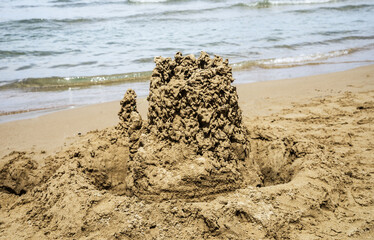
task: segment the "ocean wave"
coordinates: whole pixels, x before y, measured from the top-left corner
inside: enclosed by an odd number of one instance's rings
[[[0,87],[6,85],[10,83],[6,81],[0,81]]]
[[[374,6],[373,4],[362,4],[360,5],[347,5],[336,7],[322,7],[318,9],[321,10],[327,10],[344,11],[359,10],[369,8],[373,8]]]
[[[319,4],[323,3],[338,2],[335,0],[264,0],[261,2],[268,2],[272,4],[273,5],[296,5],[313,4]]]
[[[229,2],[233,2],[235,3],[231,6],[237,5],[235,6],[244,6],[242,7],[251,6],[260,6],[281,5],[293,5],[310,4],[327,3],[340,1],[338,0],[253,0],[251,1],[227,1]],[[137,3],[163,3],[167,2],[170,3],[174,2],[189,1],[187,0],[128,0],[128,2]],[[207,2],[211,2],[213,1],[209,1]]]
[[[137,63],[142,63],[140,64],[145,63],[152,63],[154,61],[154,57],[145,57],[143,58],[139,58],[132,61],[132,62]]]
[[[351,54],[360,50],[361,49],[355,48],[350,49],[338,50],[325,53],[318,53],[307,55],[302,55],[291,57],[264,59],[249,61],[245,61],[237,63],[232,64],[233,70],[249,70],[256,67],[259,68],[269,69],[278,68],[288,68],[309,65],[315,65],[322,64],[324,60],[328,60],[328,59],[342,56],[346,55]]]
[[[56,5],[53,6],[58,7],[79,7],[89,5],[101,5],[120,4],[131,4],[136,3],[134,4],[141,3],[161,3],[172,2],[189,1],[187,0],[129,0],[105,1],[99,1],[101,0],[95,1],[90,1],[86,2],[78,1],[65,0],[61,0],[59,1],[53,1],[49,2]]]
[[[100,0],[94,1],[75,1],[67,0],[64,0],[60,1],[51,1],[50,3],[54,4],[53,5],[53,7],[60,8],[72,8],[89,6],[108,5],[119,5],[136,3],[136,1],[117,0],[111,1],[104,1]],[[168,2],[171,0],[155,0],[154,3],[163,2]],[[149,1],[150,3],[153,1]],[[146,2],[148,1],[143,1]],[[175,1],[177,0],[173,0]]]
[[[329,30],[327,31],[321,31],[314,33],[311,34],[314,35],[318,35],[327,36],[331,36],[345,34],[351,34],[360,32],[357,30],[332,30],[334,31]]]
[[[221,4],[213,4],[209,7],[196,9],[186,9],[174,11],[165,11],[158,14],[165,15],[195,13],[199,13],[209,11],[229,9],[233,9],[237,8],[242,9],[248,9],[267,8],[272,6],[291,5],[301,5],[316,4],[320,4],[334,2],[339,2],[339,0],[281,0],[264,0],[244,1],[241,0],[237,1],[228,1],[225,3],[218,2]],[[182,0],[167,0],[161,2],[177,2]],[[186,1],[188,0],[183,0]]]
[[[54,25],[75,24],[88,24],[102,22],[106,21],[125,20],[138,21],[138,18],[145,19],[160,20],[164,17],[176,16],[194,14],[202,14],[208,12],[239,8],[240,9],[252,9],[268,7],[275,5],[303,4],[322,3],[329,2],[332,0],[301,0],[297,1],[289,0],[285,1],[269,0],[244,1],[240,0],[241,1],[236,1],[220,2],[213,4],[206,5],[202,8],[190,7],[179,9],[162,8],[157,11],[145,13],[130,13],[119,16],[103,17],[80,17],[78,16],[70,18],[40,18],[20,19],[0,22],[0,27],[7,27],[11,26],[15,27],[31,25],[46,24],[42,26],[46,26],[57,27]],[[55,5],[58,7],[69,7],[72,3],[75,6],[85,5],[118,4],[126,4],[126,1],[110,1],[80,2],[62,1],[63,4]],[[132,0],[127,3],[150,3],[167,2],[169,3],[187,1],[192,1],[190,0]],[[346,5],[348,6],[336,7],[336,9],[347,10],[352,8],[369,7],[373,7],[374,5]],[[296,10],[293,12],[304,11],[316,11],[319,9],[335,9],[326,7],[327,8],[323,8],[300,10]],[[180,19],[184,20],[186,19],[182,18]],[[170,20],[169,18],[165,20]]]
[[[211,3],[212,8],[201,9],[197,9],[202,11],[219,9],[236,8],[264,8],[273,6],[288,5],[297,5],[320,4],[333,2],[337,2],[340,0],[261,0],[245,1],[241,0],[237,1],[212,1],[208,0],[207,2]],[[159,3],[162,4],[171,4],[185,2],[193,2],[193,0],[128,0],[126,1],[103,1],[81,2],[74,2],[70,1],[62,2],[59,5],[60,1],[55,3],[59,3],[53,6],[55,7],[79,7],[97,5],[123,4],[155,4]],[[183,9],[185,10],[174,11],[177,12],[182,12],[192,10],[190,9]]]
[[[27,64],[29,65],[25,65],[20,67],[14,70],[16,71],[20,71],[30,69],[36,66],[35,64]]]
[[[27,56],[45,56],[62,54],[65,52],[49,51],[21,51],[13,50],[15,51],[9,50],[0,50],[0,59],[12,57]]]
[[[33,112],[45,111],[50,110],[67,109],[68,107],[72,107],[74,105],[64,105],[66,106],[56,107],[49,107],[39,108],[23,109],[11,111],[0,111],[0,116],[4,116],[18,114]]]
[[[60,64],[51,66],[50,68],[70,68],[77,67],[85,65],[93,65],[99,63],[96,61],[88,61],[84,62],[81,62],[77,64]]]
[[[25,19],[9,21],[2,22],[0,25],[9,26],[10,24],[14,24],[14,26],[30,25],[39,24],[56,24],[60,23],[73,24],[79,24],[86,23],[101,22],[103,21],[113,19],[111,18],[63,18],[59,19],[53,18],[46,19],[48,18],[31,18],[29,19]]]
[[[345,41],[358,40],[374,40],[374,35],[366,36],[352,35],[354,36],[347,36],[336,38],[329,39],[321,41],[307,42],[303,42],[292,44],[286,44],[274,45],[273,48],[278,48],[293,49],[293,50],[299,47],[307,47],[319,45],[327,45],[333,43],[340,43]],[[327,33],[322,33],[324,34],[319,33],[322,35],[327,35]],[[340,32],[335,32],[335,34],[338,34]],[[330,36],[331,35],[334,33],[330,32]]]
[[[52,1],[48,1],[51,3],[63,3],[72,2],[72,0],[56,0]]]
[[[265,8],[273,6],[292,5],[304,5],[317,4],[321,4],[333,2],[337,2],[339,0],[258,0],[254,1],[249,1],[251,2],[246,1],[242,1],[238,2],[231,6],[248,7],[250,7]]]
[[[138,72],[136,73],[117,74],[109,75],[87,76],[63,77],[58,77],[36,78],[28,78],[17,81],[14,81],[0,86],[0,90],[15,89],[20,89],[32,91],[48,91],[65,90],[71,88],[84,88],[89,87],[95,85],[111,85],[132,82],[137,82],[148,81],[151,76],[151,72]]]
[[[374,8],[374,5],[372,4],[360,4],[356,5],[347,5],[332,7],[321,7],[310,9],[301,9],[289,11],[289,12],[302,13],[312,13],[324,11],[335,11],[344,12],[353,11],[357,11],[365,9],[370,9]]]
[[[339,38],[338,38],[327,40],[324,42],[331,43],[336,43],[345,41],[350,40],[372,40],[374,39],[374,35],[364,36],[358,36],[352,35],[354,36],[347,36]]]
[[[218,1],[204,0],[212,6],[212,9],[231,8],[267,8],[272,6],[291,5],[299,5],[320,4],[343,1],[345,0],[253,0],[247,1],[243,0],[225,1]],[[195,0],[126,0],[122,0],[102,1],[98,0],[94,1],[82,1],[60,0],[56,0],[54,1],[50,1],[44,6],[59,8],[72,8],[92,6],[109,5],[144,4],[179,4],[182,2],[192,2]],[[42,5],[16,5],[15,8],[32,8],[39,7]]]

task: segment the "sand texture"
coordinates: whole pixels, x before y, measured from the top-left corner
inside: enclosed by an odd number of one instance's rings
[[[43,151],[32,149],[32,143],[24,142],[19,146],[27,150],[17,151],[1,150],[4,155],[0,162],[0,239],[372,239],[374,235],[374,125],[374,65],[343,72],[297,79],[232,86],[231,70],[220,57],[211,58],[204,53],[198,58],[177,54],[175,60],[158,58],[150,86],[148,118],[142,108],[136,105],[136,93],[129,89],[120,104],[116,103],[119,120],[106,122],[110,127],[90,131],[70,139],[71,145],[67,144],[56,151],[56,145],[42,144]],[[221,103],[207,101],[222,92]],[[18,128],[20,122],[6,123],[7,128]],[[18,145],[8,145],[9,150]],[[177,70],[194,69],[189,72]],[[35,120],[45,122],[46,118]]]

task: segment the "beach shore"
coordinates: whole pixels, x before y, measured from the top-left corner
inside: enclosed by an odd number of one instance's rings
[[[102,129],[116,125],[118,121],[119,101],[110,102],[86,106],[52,113],[29,119],[13,121],[0,124],[0,138],[4,140],[0,142],[0,156],[3,156],[13,151],[30,151],[39,152],[44,151],[50,154],[59,150],[65,145],[71,144],[81,135],[93,130]],[[286,107],[291,106],[292,102],[296,102],[316,98],[323,98],[329,96],[335,96],[347,92],[356,92],[369,91],[374,89],[374,64],[345,71],[313,76],[272,81],[257,82],[253,83],[236,85],[239,97],[239,103],[245,117],[266,116],[277,112]],[[138,100],[138,109],[144,120],[147,114],[147,101],[143,98]],[[123,89],[124,94],[127,89]]]
[[[0,239],[338,239],[373,239],[374,235],[374,127],[374,64],[342,72],[292,79],[237,85],[240,107],[243,112],[243,125],[249,145],[247,156],[244,161],[243,180],[244,184],[230,190],[195,196],[196,192],[188,191],[190,198],[173,196],[169,199],[158,196],[149,199],[127,192],[130,163],[136,171],[160,178],[161,184],[166,181],[166,189],[179,179],[192,177],[203,168],[203,177],[209,177],[213,174],[206,170],[207,162],[203,155],[197,158],[199,165],[182,165],[174,178],[168,173],[143,170],[139,165],[151,166],[158,165],[145,155],[147,144],[141,146],[135,156],[142,161],[138,166],[131,157],[131,141],[114,128],[118,121],[119,101],[95,105],[57,112],[31,119],[0,124],[0,151]],[[183,161],[189,146],[183,145],[169,157],[161,152],[169,146],[149,144],[152,154],[161,156],[158,161],[174,161],[175,167]],[[142,117],[146,119],[147,105],[146,99],[138,99],[138,108]],[[205,190],[216,183],[199,178],[196,184]],[[150,190],[159,183],[148,181]],[[224,176],[223,182],[231,184]]]

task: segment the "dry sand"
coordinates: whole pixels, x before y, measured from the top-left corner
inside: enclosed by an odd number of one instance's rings
[[[216,194],[207,199],[177,199],[161,201],[142,200],[134,196],[123,195],[123,183],[128,153],[128,143],[117,134],[114,127],[118,122],[119,101],[52,113],[37,118],[0,124],[0,156],[0,188],[0,239],[59,239],[63,238],[76,239],[372,239],[374,235],[374,134],[373,130],[374,108],[374,64],[342,72],[292,79],[238,85],[239,105],[243,113],[243,125],[249,129],[250,157],[259,166],[263,183],[261,187],[248,185],[236,190]],[[148,103],[143,99],[138,101],[138,109],[144,120]]]

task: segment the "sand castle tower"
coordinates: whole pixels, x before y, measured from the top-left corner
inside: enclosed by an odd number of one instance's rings
[[[142,125],[143,124],[141,116],[137,110],[136,99],[137,96],[134,90],[128,89],[124,97],[120,102],[121,108],[118,114],[120,121],[116,128],[119,130],[129,138],[129,147],[130,157],[133,157],[134,153],[136,153],[139,147],[138,143],[139,137],[141,133]]]
[[[227,61],[216,55],[212,60],[207,53],[203,52],[197,60],[193,55],[184,56],[180,53],[175,54],[175,59],[159,57],[155,58],[156,67],[153,72],[150,85],[148,116],[148,121],[143,124],[143,128],[137,132],[138,138],[136,145],[137,149],[133,150],[134,155],[130,159],[128,163],[127,184],[128,193],[149,199],[190,198],[208,196],[212,194],[237,189],[247,180],[243,178],[243,171],[252,171],[250,162],[247,158],[249,153],[249,143],[246,137],[246,130],[242,124],[242,115],[238,105],[238,96],[235,87],[230,84],[234,81],[232,74],[232,70]],[[252,176],[247,172],[245,176]]]

